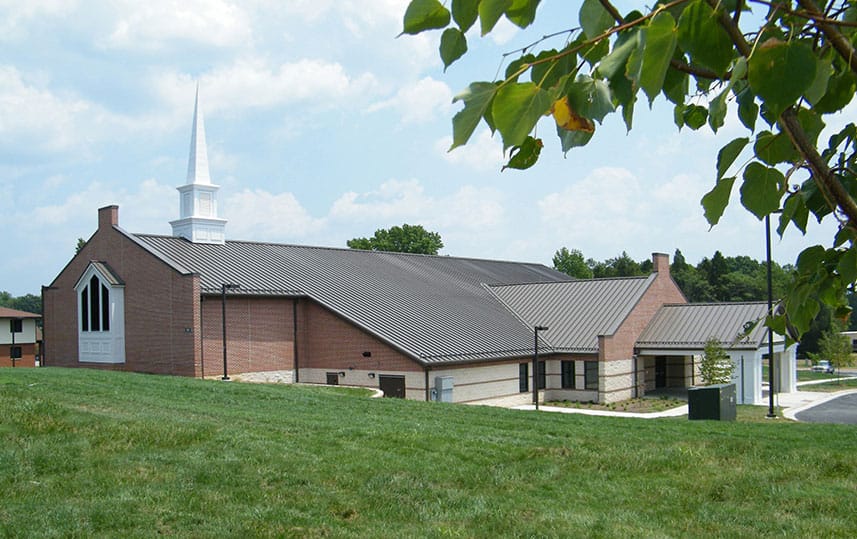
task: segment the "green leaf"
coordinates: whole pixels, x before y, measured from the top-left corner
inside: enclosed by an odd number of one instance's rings
[[[455,61],[467,52],[467,44],[465,36],[462,32],[455,28],[447,28],[442,34],[439,48],[440,56],[444,64],[444,70]]]
[[[792,193],[787,197],[783,207],[783,211],[780,216],[779,223],[777,230],[778,235],[782,237],[786,229],[789,222],[792,222],[805,235],[809,212],[802,197],[797,193]]]
[[[681,103],[674,105],[673,117],[675,125],[681,130],[684,125],[684,115],[685,105]]]
[[[806,135],[812,145],[817,146],[818,138],[825,126],[824,122],[818,114],[813,110],[805,108],[800,108],[798,111],[798,120]]]
[[[857,90],[857,76],[849,70],[847,70],[830,78],[828,82],[826,94],[815,104],[814,109],[821,114],[826,114],[838,111],[845,107],[851,101]]]
[[[581,49],[580,54],[591,66],[593,66],[606,56],[609,51],[609,45],[608,40],[604,39]]]
[[[705,124],[708,116],[708,111],[705,107],[697,105],[687,105],[684,110],[684,123],[693,130],[697,130]]]
[[[799,255],[797,259],[796,266],[799,273],[804,274],[814,274],[819,267],[823,265],[826,253],[826,250],[821,245],[814,245],[803,250]]]
[[[579,130],[570,131],[557,126],[557,133],[560,139],[563,153],[565,154],[572,148],[586,145],[594,135],[594,132],[578,131]]]
[[[463,92],[454,98],[453,102],[464,101],[465,107],[453,117],[453,143],[450,150],[462,145],[466,144],[479,122],[490,110],[491,104],[497,90],[497,84],[489,82],[474,82]]]
[[[817,104],[821,99],[826,94],[830,78],[833,73],[833,69],[829,61],[826,61],[821,58],[816,58],[816,75],[811,85],[804,94],[809,103],[813,105]]]
[[[511,168],[520,170],[524,170],[533,166],[537,161],[543,146],[542,140],[527,136],[523,144],[513,147],[510,153],[510,158],[507,164],[501,168],[501,172],[507,168]]]
[[[713,131],[716,133],[718,129],[724,125],[727,108],[726,98],[728,97],[729,91],[727,88],[709,103],[709,124]]]
[[[781,189],[785,182],[783,174],[776,169],[767,167],[754,161],[745,170],[743,175],[744,181],[740,189],[742,205],[761,220],[765,216],[776,211],[779,207],[781,196]]]
[[[788,107],[792,105],[812,84],[815,78],[816,62],[814,54],[810,47],[799,42],[782,42],[772,38],[759,46],[749,60],[748,77],[751,89],[763,100],[770,114],[776,118]]]
[[[602,75],[607,79],[611,79],[618,74],[624,74],[628,58],[638,45],[637,34],[638,30],[634,29],[631,31],[622,32],[617,39],[612,51],[602,59],[598,66],[598,73]]]
[[[675,21],[670,13],[664,11],[657,14],[645,29],[645,46],[642,59],[642,67],[639,79],[639,84],[649,98],[650,108],[655,98],[662,90],[666,74],[677,43],[677,34],[675,26]]]
[[[485,36],[492,30],[501,17],[512,4],[512,0],[481,0],[478,7],[481,26],[481,35]]]
[[[478,16],[478,10],[479,0],[452,0],[452,16],[462,33],[467,32],[475,22]]]
[[[775,165],[781,163],[792,162],[799,158],[799,154],[792,144],[787,135],[783,133],[773,134],[768,131],[761,131],[757,137],[754,146],[754,151],[756,156],[765,163],[769,165]]]
[[[515,76],[525,64],[531,63],[537,58],[532,54],[525,54],[520,57],[510,62],[505,71],[505,79],[512,82],[517,82],[519,75]]]
[[[437,0],[412,0],[405,12],[403,24],[404,28],[401,34],[409,34],[414,35],[426,30],[442,28],[446,27],[450,21],[450,12]]]
[[[683,104],[688,92],[689,84],[689,79],[688,74],[672,68],[668,68],[663,85],[663,92],[667,99],[676,105]]]
[[[723,147],[718,153],[717,162],[717,179],[720,180],[728,169],[734,162],[740,153],[746,146],[749,142],[749,138],[743,137],[741,138],[736,138]]]
[[[812,212],[818,222],[821,222],[824,217],[831,213],[831,210],[824,195],[820,191],[817,186],[814,179],[811,178],[803,182],[800,189],[800,193],[806,206],[810,212]]]
[[[720,24],[714,11],[704,0],[696,0],[683,10],[678,26],[678,43],[681,48],[690,55],[693,62],[710,69],[723,76],[731,63],[733,56],[733,44],[727,33]]]
[[[715,185],[714,188],[702,197],[701,204],[704,209],[704,215],[707,221],[712,227],[717,224],[722,216],[725,209],[728,204],[735,178],[733,177],[721,178]]]
[[[533,66],[531,70],[531,80],[543,88],[552,88],[558,85],[564,77],[574,70],[576,57],[572,52],[550,62],[541,63]],[[552,49],[538,53],[540,54],[534,60],[541,60],[559,55],[558,51]]]
[[[549,111],[552,101],[549,93],[530,81],[529,83],[507,84],[503,86],[497,91],[492,106],[492,114],[497,127],[503,138],[504,148],[521,145],[543,115]]]
[[[854,283],[857,279],[857,247],[852,246],[852,247],[845,251],[842,255],[837,266],[837,269],[843,280],[847,283]]]
[[[593,79],[582,74],[573,82],[567,85],[567,93],[571,107],[581,116],[601,122],[605,116],[615,110],[613,105],[609,86],[603,80]]]
[[[579,12],[579,20],[585,36],[589,39],[593,39],[600,35],[613,26],[615,22],[613,18],[610,14],[603,6],[599,0],[584,0]]]
[[[525,28],[530,25],[534,21],[537,8],[541,0],[514,0],[512,4],[506,11],[506,16],[512,23],[521,28]]]

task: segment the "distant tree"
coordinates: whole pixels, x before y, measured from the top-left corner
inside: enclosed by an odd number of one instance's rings
[[[849,317],[849,323],[847,327],[848,331],[857,331],[857,293],[852,291],[848,293],[848,300],[851,307],[852,311]]]
[[[440,235],[435,232],[429,232],[420,225],[412,225],[404,224],[400,227],[395,226],[388,229],[376,229],[374,236],[370,238],[355,238],[347,241],[348,247],[354,249],[436,255],[443,245]]]
[[[5,307],[11,308],[11,303],[13,298],[8,291],[0,291],[0,306]]]
[[[553,258],[553,268],[572,277],[580,279],[591,279],[594,275],[592,269],[588,266],[581,251],[576,249],[569,250],[565,247],[560,248],[562,249],[557,250]]]
[[[28,294],[14,298],[11,303],[11,308],[27,312],[38,314],[42,314],[42,304],[41,297],[31,294]]]
[[[815,362],[822,360],[828,360],[834,368],[838,371],[843,367],[849,366],[853,364],[853,360],[851,343],[849,338],[841,334],[842,327],[839,322],[834,321],[830,328],[824,331],[818,342],[818,353],[808,355]]]
[[[670,268],[672,274],[677,273],[685,270],[688,266],[686,260],[684,256],[679,249],[676,249],[673,257],[673,261]]]
[[[829,330],[833,323],[832,310],[826,306],[822,306],[819,312],[812,321],[808,330],[802,337],[798,344],[797,357],[808,358],[819,352],[820,340],[824,332]]]
[[[75,249],[75,254],[81,253],[80,252],[86,244],[88,242],[82,238],[78,238],[77,243]]]
[[[704,385],[723,384],[731,382],[732,377],[735,367],[729,356],[716,338],[710,338],[705,345],[702,359],[700,365],[700,374]]]
[[[639,263],[630,258],[630,257],[624,250],[619,257],[610,260],[611,265],[615,268],[616,276],[623,277],[638,276],[644,274],[641,269]]]

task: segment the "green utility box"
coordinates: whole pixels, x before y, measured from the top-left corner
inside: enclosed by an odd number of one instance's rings
[[[734,421],[737,415],[736,394],[735,384],[720,384],[711,386],[692,387],[688,389],[688,403],[689,409],[688,416],[689,420],[711,420]]]

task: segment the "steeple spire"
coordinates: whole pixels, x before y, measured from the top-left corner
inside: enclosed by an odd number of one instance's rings
[[[219,186],[212,184],[209,173],[203,116],[199,96],[199,84],[197,84],[187,177],[187,183],[177,188],[180,195],[180,219],[171,222],[174,236],[185,238],[195,243],[204,243],[223,244],[225,240],[225,228],[226,220],[218,217],[217,193]]]
[[[199,84],[197,82],[194,110],[193,124],[188,165],[187,184],[211,184],[208,164],[207,149],[205,135],[204,118],[200,107],[199,90]]]

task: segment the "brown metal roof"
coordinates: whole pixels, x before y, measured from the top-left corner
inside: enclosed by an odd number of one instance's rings
[[[653,274],[647,277],[596,279],[524,284],[505,286],[491,286],[490,290],[530,328],[536,325],[548,326],[549,330],[542,335],[545,341],[554,351],[592,353],[598,352],[598,335],[613,335],[657,276]]]
[[[17,310],[5,307],[0,307],[0,318],[41,318],[41,315],[24,311]]]
[[[702,349],[709,338],[716,338],[723,347],[734,349],[756,349],[765,341],[766,329],[762,323],[767,313],[767,302],[742,302],[740,303],[715,303],[668,305],[662,307],[639,337],[636,344],[638,348],[682,349]]]
[[[532,353],[532,330],[495,298],[484,285],[566,280],[568,276],[539,264],[316,247],[237,241],[227,241],[224,245],[196,244],[181,238],[139,234],[134,236],[136,241],[174,267],[200,274],[202,293],[220,293],[222,283],[238,283],[241,288],[231,293],[310,297],[358,326],[425,364],[440,364],[523,356]]]

